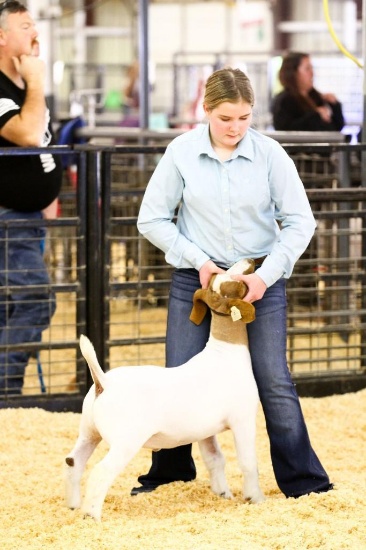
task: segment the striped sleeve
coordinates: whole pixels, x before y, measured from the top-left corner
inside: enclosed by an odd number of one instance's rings
[[[19,111],[20,109],[19,105],[18,105],[12,100],[8,98],[0,98],[0,127],[1,127],[11,118],[17,113],[13,112],[14,111]]]

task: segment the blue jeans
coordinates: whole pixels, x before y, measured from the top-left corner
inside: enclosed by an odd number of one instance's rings
[[[21,213],[0,208],[0,346],[5,346],[0,352],[0,395],[20,394],[22,390],[25,369],[32,352],[19,348],[15,350],[13,346],[33,342],[40,342],[42,331],[48,327],[56,308],[55,297],[49,286],[50,282],[43,258],[42,246],[45,236],[45,227],[12,226],[10,222],[7,227],[1,225],[1,221],[42,219],[41,212]],[[28,287],[42,285],[39,289]]]
[[[253,369],[266,421],[267,430],[270,441],[271,458],[275,476],[279,487],[286,496],[298,496],[312,492],[325,491],[331,487],[328,476],[315,453],[311,445],[297,393],[291,378],[286,359],[287,319],[286,281],[281,279],[266,290],[262,299],[254,303],[256,310],[256,320],[247,326]],[[173,274],[169,302],[166,347],[166,367],[173,367],[181,365],[204,348],[209,336],[211,314],[209,311],[200,327],[195,325],[189,319],[194,291],[200,287],[197,270],[176,270]],[[157,485],[177,480],[189,481],[197,476],[191,453],[191,446],[187,445],[170,450],[162,450],[153,454],[153,461],[149,473],[137,479],[144,485]]]

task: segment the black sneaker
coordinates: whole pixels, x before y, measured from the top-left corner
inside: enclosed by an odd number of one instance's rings
[[[301,497],[304,496],[309,495],[312,493],[318,494],[323,493],[325,493],[334,489],[334,485],[335,484],[331,483],[326,487],[322,489],[316,490],[315,490],[309,493],[306,493],[295,495],[286,496],[286,498],[291,498],[291,497],[296,499]]]
[[[131,492],[130,493],[131,496],[135,496],[139,494],[144,493],[151,492],[155,490],[157,486],[151,485],[140,485],[142,486],[132,488]]]
[[[335,484],[331,483],[326,488],[318,490],[319,491],[315,491],[315,493],[322,493],[330,491],[334,489],[334,485]]]

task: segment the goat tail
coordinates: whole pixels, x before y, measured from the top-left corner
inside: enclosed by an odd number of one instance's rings
[[[96,355],[95,350],[91,342],[85,335],[81,335],[79,343],[81,351],[84,357],[88,364],[96,389],[96,396],[102,393],[106,385],[106,375],[103,371],[99,363]]]

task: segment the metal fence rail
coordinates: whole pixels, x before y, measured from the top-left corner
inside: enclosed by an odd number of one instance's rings
[[[20,348],[32,352],[24,381],[23,394],[18,401],[8,397],[0,398],[0,407],[10,406],[12,400],[18,406],[29,403],[32,407],[36,405],[35,396],[39,396],[40,406],[52,400],[57,403],[58,397],[68,393],[67,401],[72,401],[72,396],[87,390],[87,380],[84,361],[79,351],[78,334],[86,330],[86,218],[79,213],[85,212],[86,196],[86,185],[76,186],[72,184],[69,173],[65,170],[61,192],[59,198],[59,216],[54,220],[24,220],[20,219],[7,222],[0,219],[0,226],[5,232],[5,241],[11,227],[27,225],[47,227],[47,234],[44,246],[44,252],[49,271],[51,282],[45,290],[50,297],[55,292],[57,306],[50,327],[43,332],[41,342],[18,344]],[[0,298],[8,309],[11,305],[9,301],[9,291],[14,290],[28,291],[39,290],[30,287],[18,289],[7,286],[0,288]],[[0,154],[27,155],[39,155],[40,149],[1,149]],[[79,178],[85,181],[85,153],[80,152],[78,157],[79,165]],[[53,154],[62,156],[64,160],[71,150],[65,147],[53,147]],[[1,345],[0,351],[8,351],[8,345]]]
[[[45,387],[43,391],[34,361],[27,368],[23,395],[16,398],[5,397],[0,403],[0,407],[17,406],[40,406],[53,410],[80,410],[82,399],[91,382],[88,370],[78,350],[78,336],[85,332],[93,342],[104,369],[123,365],[156,363],[164,366],[164,349],[168,292],[172,268],[166,264],[163,254],[137,233],[136,220],[145,187],[165,147],[130,146],[104,147],[86,145],[74,147],[74,156],[77,160],[77,183],[67,170],[60,198],[61,212],[56,220],[45,222],[48,227],[46,255],[51,277],[51,289],[57,293],[57,310],[49,329],[44,332],[42,342],[29,346],[40,353]],[[288,284],[288,354],[289,366],[301,395],[321,395],[358,389],[366,386],[365,353],[365,246],[366,188],[360,186],[361,176],[360,169],[350,171],[350,157],[366,147],[345,145],[309,146],[296,144],[284,146],[297,164],[318,222],[316,233],[308,248],[296,265]],[[70,148],[57,148],[54,154],[66,154]]]
[[[336,189],[329,191],[309,190],[308,194],[311,201],[318,224],[317,232],[306,252],[296,265],[294,273],[288,284],[289,306],[288,341],[288,353],[289,365],[296,379],[313,376],[324,377],[334,376],[333,381],[348,383],[349,377],[365,372],[365,304],[364,300],[365,280],[365,253],[363,249],[365,240],[365,189]]]

